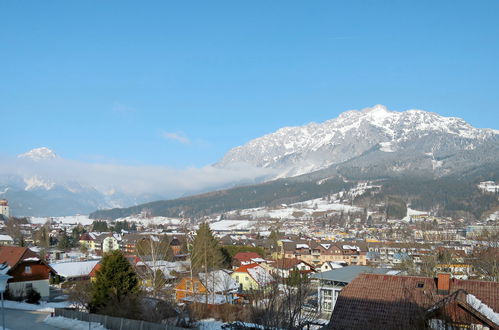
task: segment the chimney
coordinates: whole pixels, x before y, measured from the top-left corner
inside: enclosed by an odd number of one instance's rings
[[[448,295],[450,290],[450,274],[446,273],[439,273],[437,276],[437,294],[440,295]]]

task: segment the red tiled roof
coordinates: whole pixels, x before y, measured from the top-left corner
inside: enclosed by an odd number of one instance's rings
[[[239,252],[232,258],[238,260],[241,262],[250,262],[251,260],[252,259],[257,258],[261,258],[261,257],[258,253],[254,252]]]
[[[402,329],[415,328],[420,325],[427,309],[451,294],[461,289],[475,296],[495,311],[499,310],[499,282],[450,280],[449,291],[446,295],[437,295],[437,279],[426,277],[397,276],[373,274],[361,274],[342,290],[336,303],[328,329],[364,329],[373,326],[380,329]]]
[[[79,240],[91,241],[94,240],[89,233],[85,232],[86,233],[81,234],[79,238]]]
[[[98,270],[99,271],[101,269],[102,265],[99,263],[95,265],[89,274],[90,277],[95,277]]]
[[[5,263],[12,268],[18,263],[24,259],[29,258],[40,258],[36,253],[25,247],[5,246],[0,246],[0,263]]]
[[[253,264],[244,265],[236,269],[234,272],[243,272],[248,273],[248,269],[250,269],[256,267],[261,267],[256,263],[251,263]]]

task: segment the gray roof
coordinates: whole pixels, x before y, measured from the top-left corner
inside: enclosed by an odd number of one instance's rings
[[[310,278],[322,280],[327,280],[340,282],[349,283],[354,279],[361,273],[388,274],[386,273],[393,271],[392,269],[382,268],[376,268],[365,266],[349,266],[338,269],[336,269],[324,272],[311,275]]]

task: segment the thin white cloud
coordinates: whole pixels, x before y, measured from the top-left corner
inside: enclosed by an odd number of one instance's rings
[[[179,142],[183,144],[191,144],[191,140],[182,133],[180,132],[162,132],[161,136],[166,139],[175,141]]]
[[[29,159],[0,156],[0,179],[4,179],[12,176],[24,178],[36,177],[48,182],[73,187],[91,187],[103,193],[113,191],[119,194],[125,194],[131,196],[136,196],[138,200],[145,202],[145,196],[154,196],[146,198],[170,198],[192,193],[214,189],[237,183],[254,182],[275,175],[273,170],[258,168],[245,164],[237,164],[229,168],[221,168],[213,166],[208,166],[197,168],[175,169],[162,166],[137,166],[97,163],[88,163],[60,158],[40,161],[33,161]],[[22,180],[17,182],[22,184]]]

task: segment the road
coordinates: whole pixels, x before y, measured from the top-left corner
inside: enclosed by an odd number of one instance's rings
[[[6,319],[5,324],[7,329],[14,330],[54,330],[54,327],[43,323],[43,320],[51,313],[47,312],[29,311],[21,310],[5,309],[5,317]],[[0,330],[1,328],[1,313],[0,315]]]

